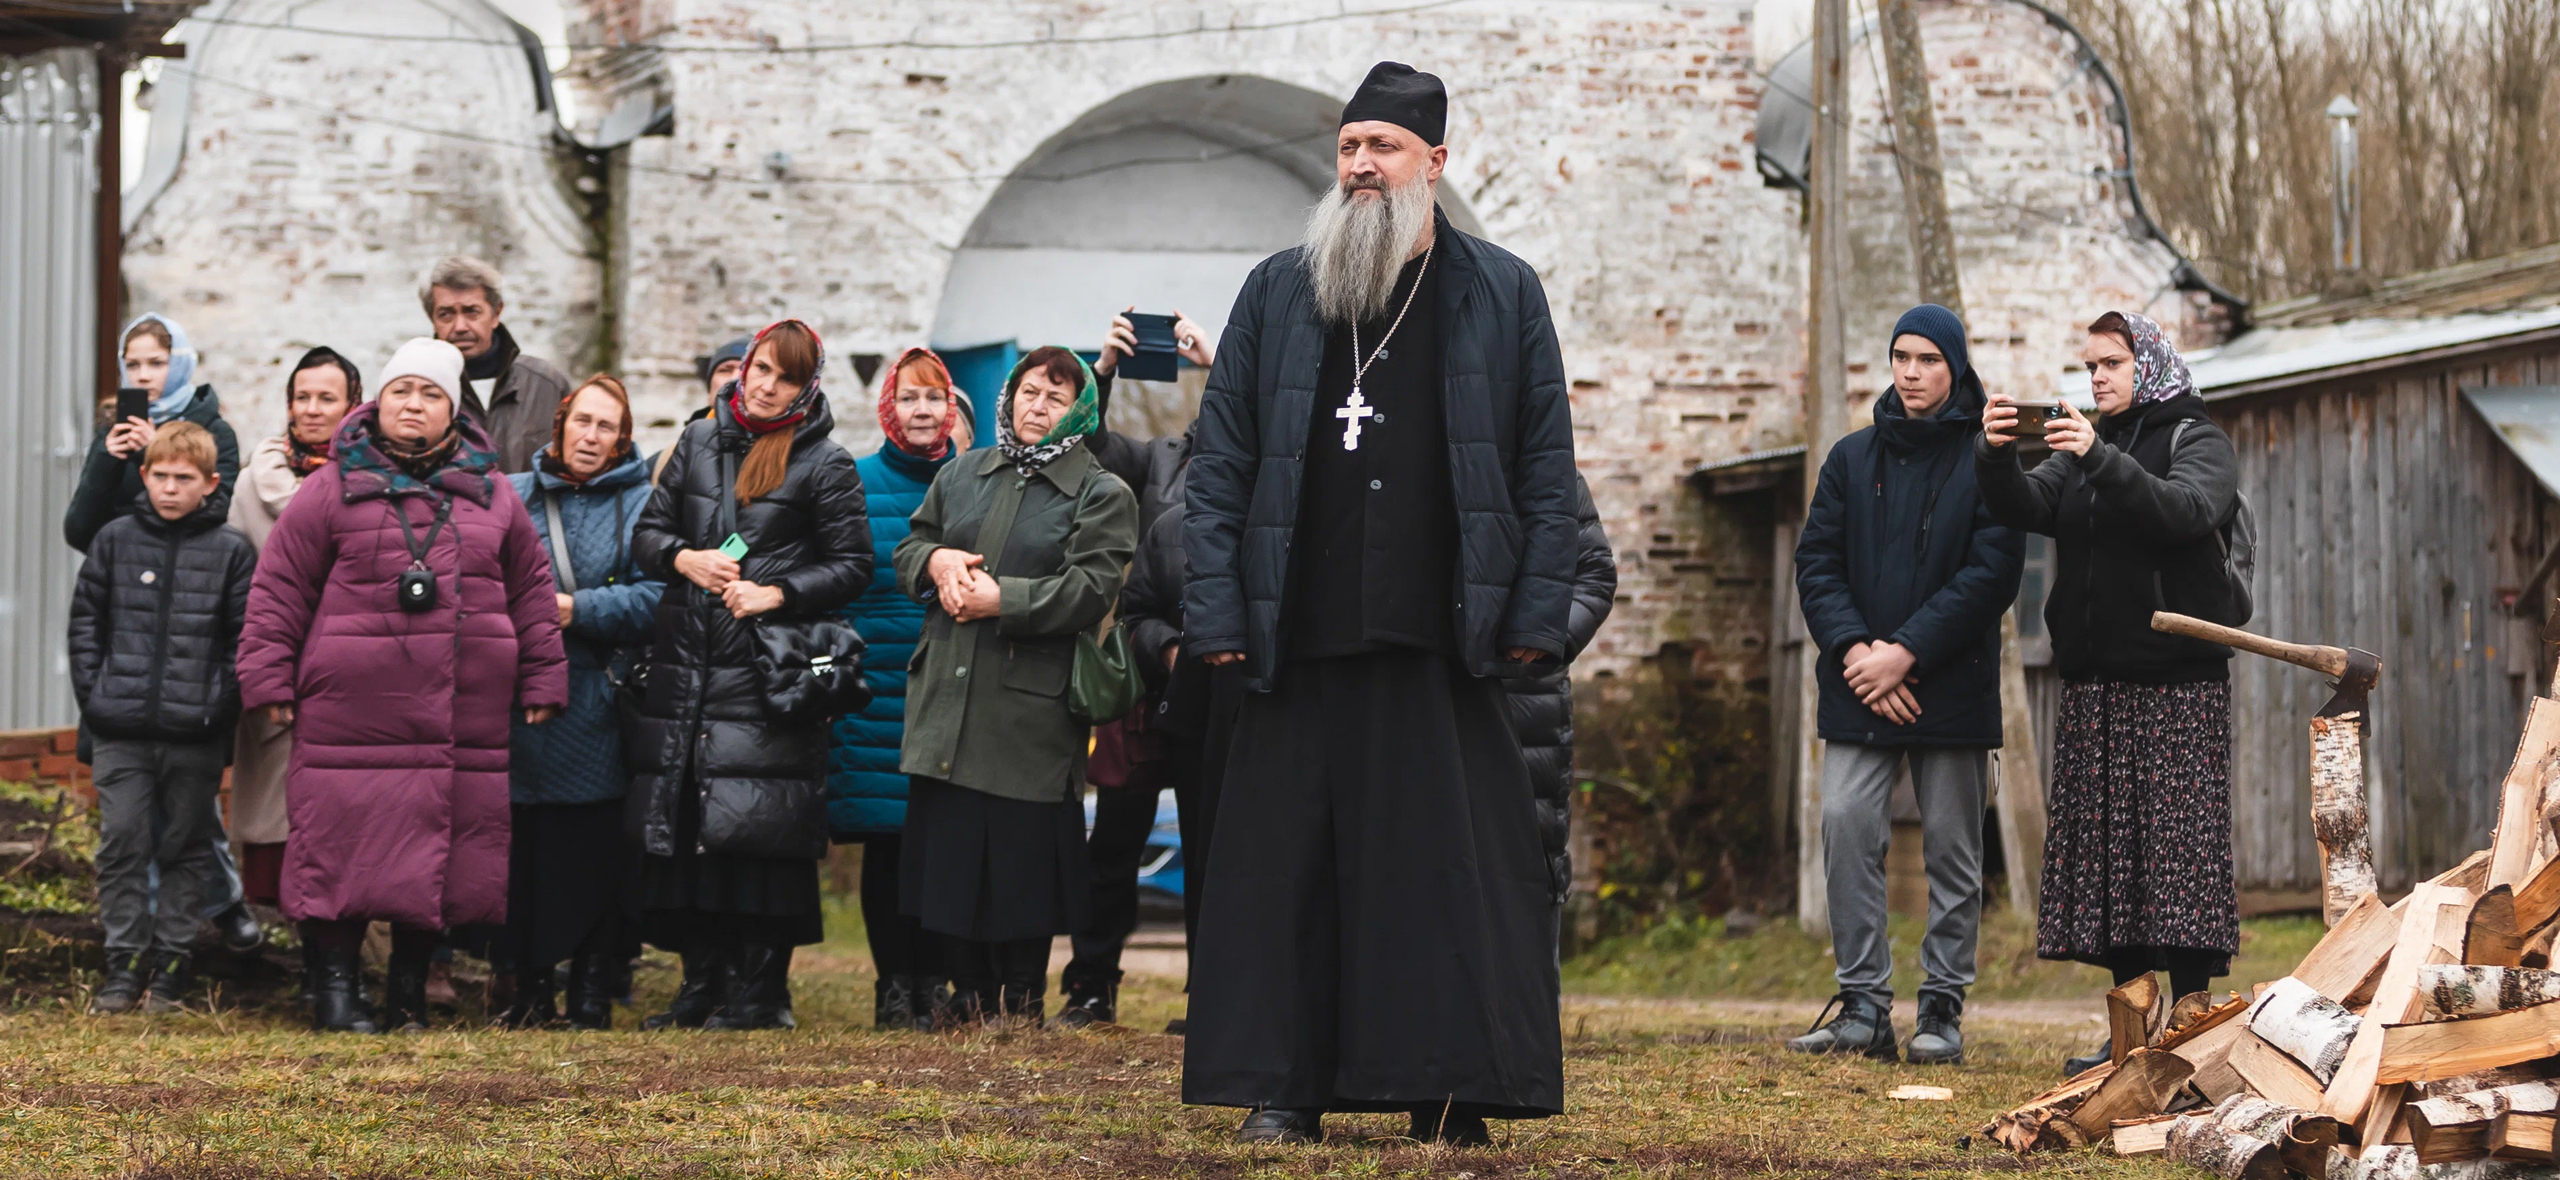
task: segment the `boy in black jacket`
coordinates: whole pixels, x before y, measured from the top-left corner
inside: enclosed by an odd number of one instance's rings
[[[130,512],[98,530],[80,572],[68,629],[73,688],[93,740],[93,773],[101,818],[96,871],[110,970],[92,1002],[97,1012],[172,1011],[182,1006],[204,881],[209,873],[218,791],[240,705],[234,662],[256,550],[209,497],[218,485],[216,440],[200,425],[183,422],[164,425],[144,453],[144,495]],[[156,905],[150,873],[159,865]]]
[[[1917,792],[1930,897],[1917,1030],[1909,1048],[1914,1063],[1962,1062],[1961,1011],[1974,978],[1982,884],[1982,834],[1988,751],[2002,745],[1999,619],[2018,592],[2024,537],[1993,522],[1977,491],[1971,454],[1987,395],[1969,363],[1964,327],[1947,308],[1922,304],[1901,316],[1889,345],[1895,384],[1876,401],[1875,426],[1848,435],[1825,456],[1796,554],[1798,590],[1807,629],[1820,654],[1821,837],[1838,987],[1839,1017],[1788,1043],[1791,1050],[1896,1059],[1885,873],[1893,782],[1907,762]]]

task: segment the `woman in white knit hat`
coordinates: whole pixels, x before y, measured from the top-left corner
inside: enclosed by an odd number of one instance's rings
[[[423,338],[406,342],[379,375],[377,399],[343,418],[328,463],[311,474],[268,538],[253,582],[237,661],[243,704],[294,733],[286,790],[290,827],[281,878],[282,911],[300,924],[310,976],[315,1027],[353,1032],[425,1026],[425,975],[440,932],[457,925],[505,921],[510,825],[509,751],[513,716],[544,723],[566,703],[568,682],[551,569],[532,522],[479,428],[455,412],[464,360],[451,344]],[[369,921],[389,921],[395,931],[384,1006],[378,1020],[357,994],[357,952]]]

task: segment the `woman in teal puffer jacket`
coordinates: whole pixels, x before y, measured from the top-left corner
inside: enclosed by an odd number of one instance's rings
[[[876,970],[875,1027],[929,1029],[948,989],[918,920],[899,913],[898,894],[901,836],[905,823],[908,777],[897,769],[904,724],[907,667],[926,615],[921,601],[898,591],[892,552],[909,533],[909,520],[938,472],[958,450],[952,437],[958,399],[946,366],[934,352],[920,347],[907,349],[882,377],[877,410],[885,440],[877,452],[856,461],[868,499],[877,562],[870,588],[842,612],[866,641],[865,676],[875,695],[865,710],[836,720],[829,754],[828,807],[831,833],[837,843],[860,842],[864,849],[860,899]]]

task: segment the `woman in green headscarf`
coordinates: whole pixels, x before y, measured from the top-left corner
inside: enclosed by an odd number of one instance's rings
[[[922,639],[910,665],[900,769],[911,776],[899,908],[945,939],[956,1012],[963,1018],[1043,1017],[1050,940],[1084,925],[1087,887],[1082,800],[1089,731],[1070,717],[1067,696],[1077,635],[1095,628],[1117,600],[1136,541],[1136,496],[1081,444],[1101,426],[1093,373],[1066,348],[1031,351],[1010,374],[997,407],[997,445],[958,457],[937,474],[894,554],[900,586],[927,604]]]

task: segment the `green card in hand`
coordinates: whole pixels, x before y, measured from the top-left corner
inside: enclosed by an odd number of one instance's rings
[[[742,559],[750,549],[739,534],[733,532],[718,548],[718,552],[734,561]]]

